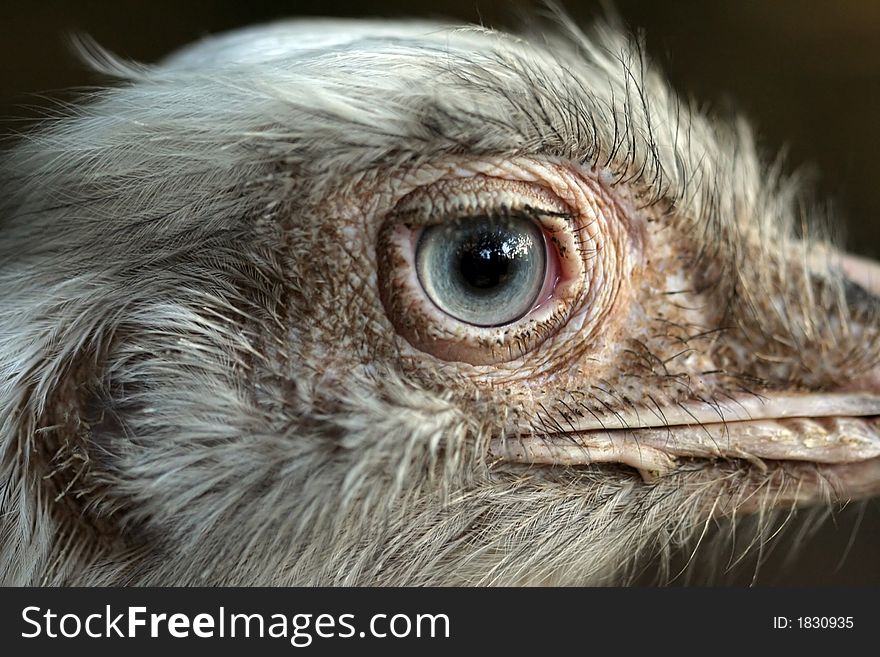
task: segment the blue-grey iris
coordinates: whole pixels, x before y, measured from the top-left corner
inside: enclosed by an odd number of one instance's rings
[[[468,324],[485,327],[502,326],[519,320],[534,307],[544,286],[547,270],[547,250],[542,230],[533,219],[522,216],[493,217],[477,216],[457,219],[424,229],[416,246],[416,266],[420,282],[428,296],[436,306],[452,317]]]

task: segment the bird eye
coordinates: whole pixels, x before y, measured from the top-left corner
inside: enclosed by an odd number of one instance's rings
[[[411,186],[387,212],[377,239],[378,284],[383,306],[397,333],[418,350],[444,360],[480,365],[492,365],[517,359],[548,344],[537,360],[539,367],[552,367],[555,341],[561,349],[565,331],[587,337],[600,326],[615,298],[627,255],[622,241],[625,230],[617,204],[599,180],[559,164],[529,161],[519,167],[512,160],[494,170],[489,166],[472,173],[461,167],[439,174],[441,179]]]
[[[418,239],[415,257],[418,278],[428,297],[441,310],[455,319],[475,326],[488,327],[502,326],[519,320],[537,305],[552,287],[549,265],[553,264],[543,230],[534,220],[525,216],[510,215],[499,217],[488,216],[460,218],[446,223],[425,228]]]

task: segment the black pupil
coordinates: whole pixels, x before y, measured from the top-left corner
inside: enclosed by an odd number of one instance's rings
[[[458,250],[458,273],[462,280],[470,287],[476,290],[490,290],[506,283],[511,273],[512,266],[515,256],[505,243],[504,235],[493,233],[483,233],[473,239],[461,244]]]

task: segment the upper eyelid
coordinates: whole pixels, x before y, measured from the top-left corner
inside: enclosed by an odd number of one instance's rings
[[[484,216],[488,213],[526,213],[537,218],[542,216],[564,217],[570,220],[576,215],[573,209],[551,189],[533,180],[522,180],[479,173],[471,176],[444,177],[415,188],[399,198],[387,216],[425,225],[431,225],[453,217],[472,216]]]
[[[485,208],[451,211],[426,215],[420,213],[419,209],[415,208],[406,210],[394,210],[386,216],[402,220],[415,219],[407,223],[426,227],[466,217],[476,218],[481,217],[502,218],[510,216],[525,216],[538,220],[545,217],[562,218],[569,222],[573,222],[577,216],[572,212],[564,212],[526,205],[520,207],[494,206],[486,206]]]

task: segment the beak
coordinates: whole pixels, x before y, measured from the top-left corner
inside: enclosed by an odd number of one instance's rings
[[[880,300],[880,263],[861,257],[848,254],[841,258],[841,268],[848,279],[876,297]]]
[[[783,469],[786,486],[778,491],[778,502],[810,503],[828,498],[841,503],[880,494],[880,363],[871,372],[852,381],[846,390],[737,396],[722,401],[686,402],[675,406],[606,413],[574,413],[558,431],[539,435],[525,425],[513,428],[507,437],[493,440],[489,452],[502,461],[557,466],[577,466],[595,463],[618,463],[636,468],[648,484],[686,467],[692,471],[695,464],[711,467],[713,463],[734,459],[746,462],[762,473]],[[839,267],[844,272],[847,303],[880,308],[880,264],[857,256],[843,255]]]

